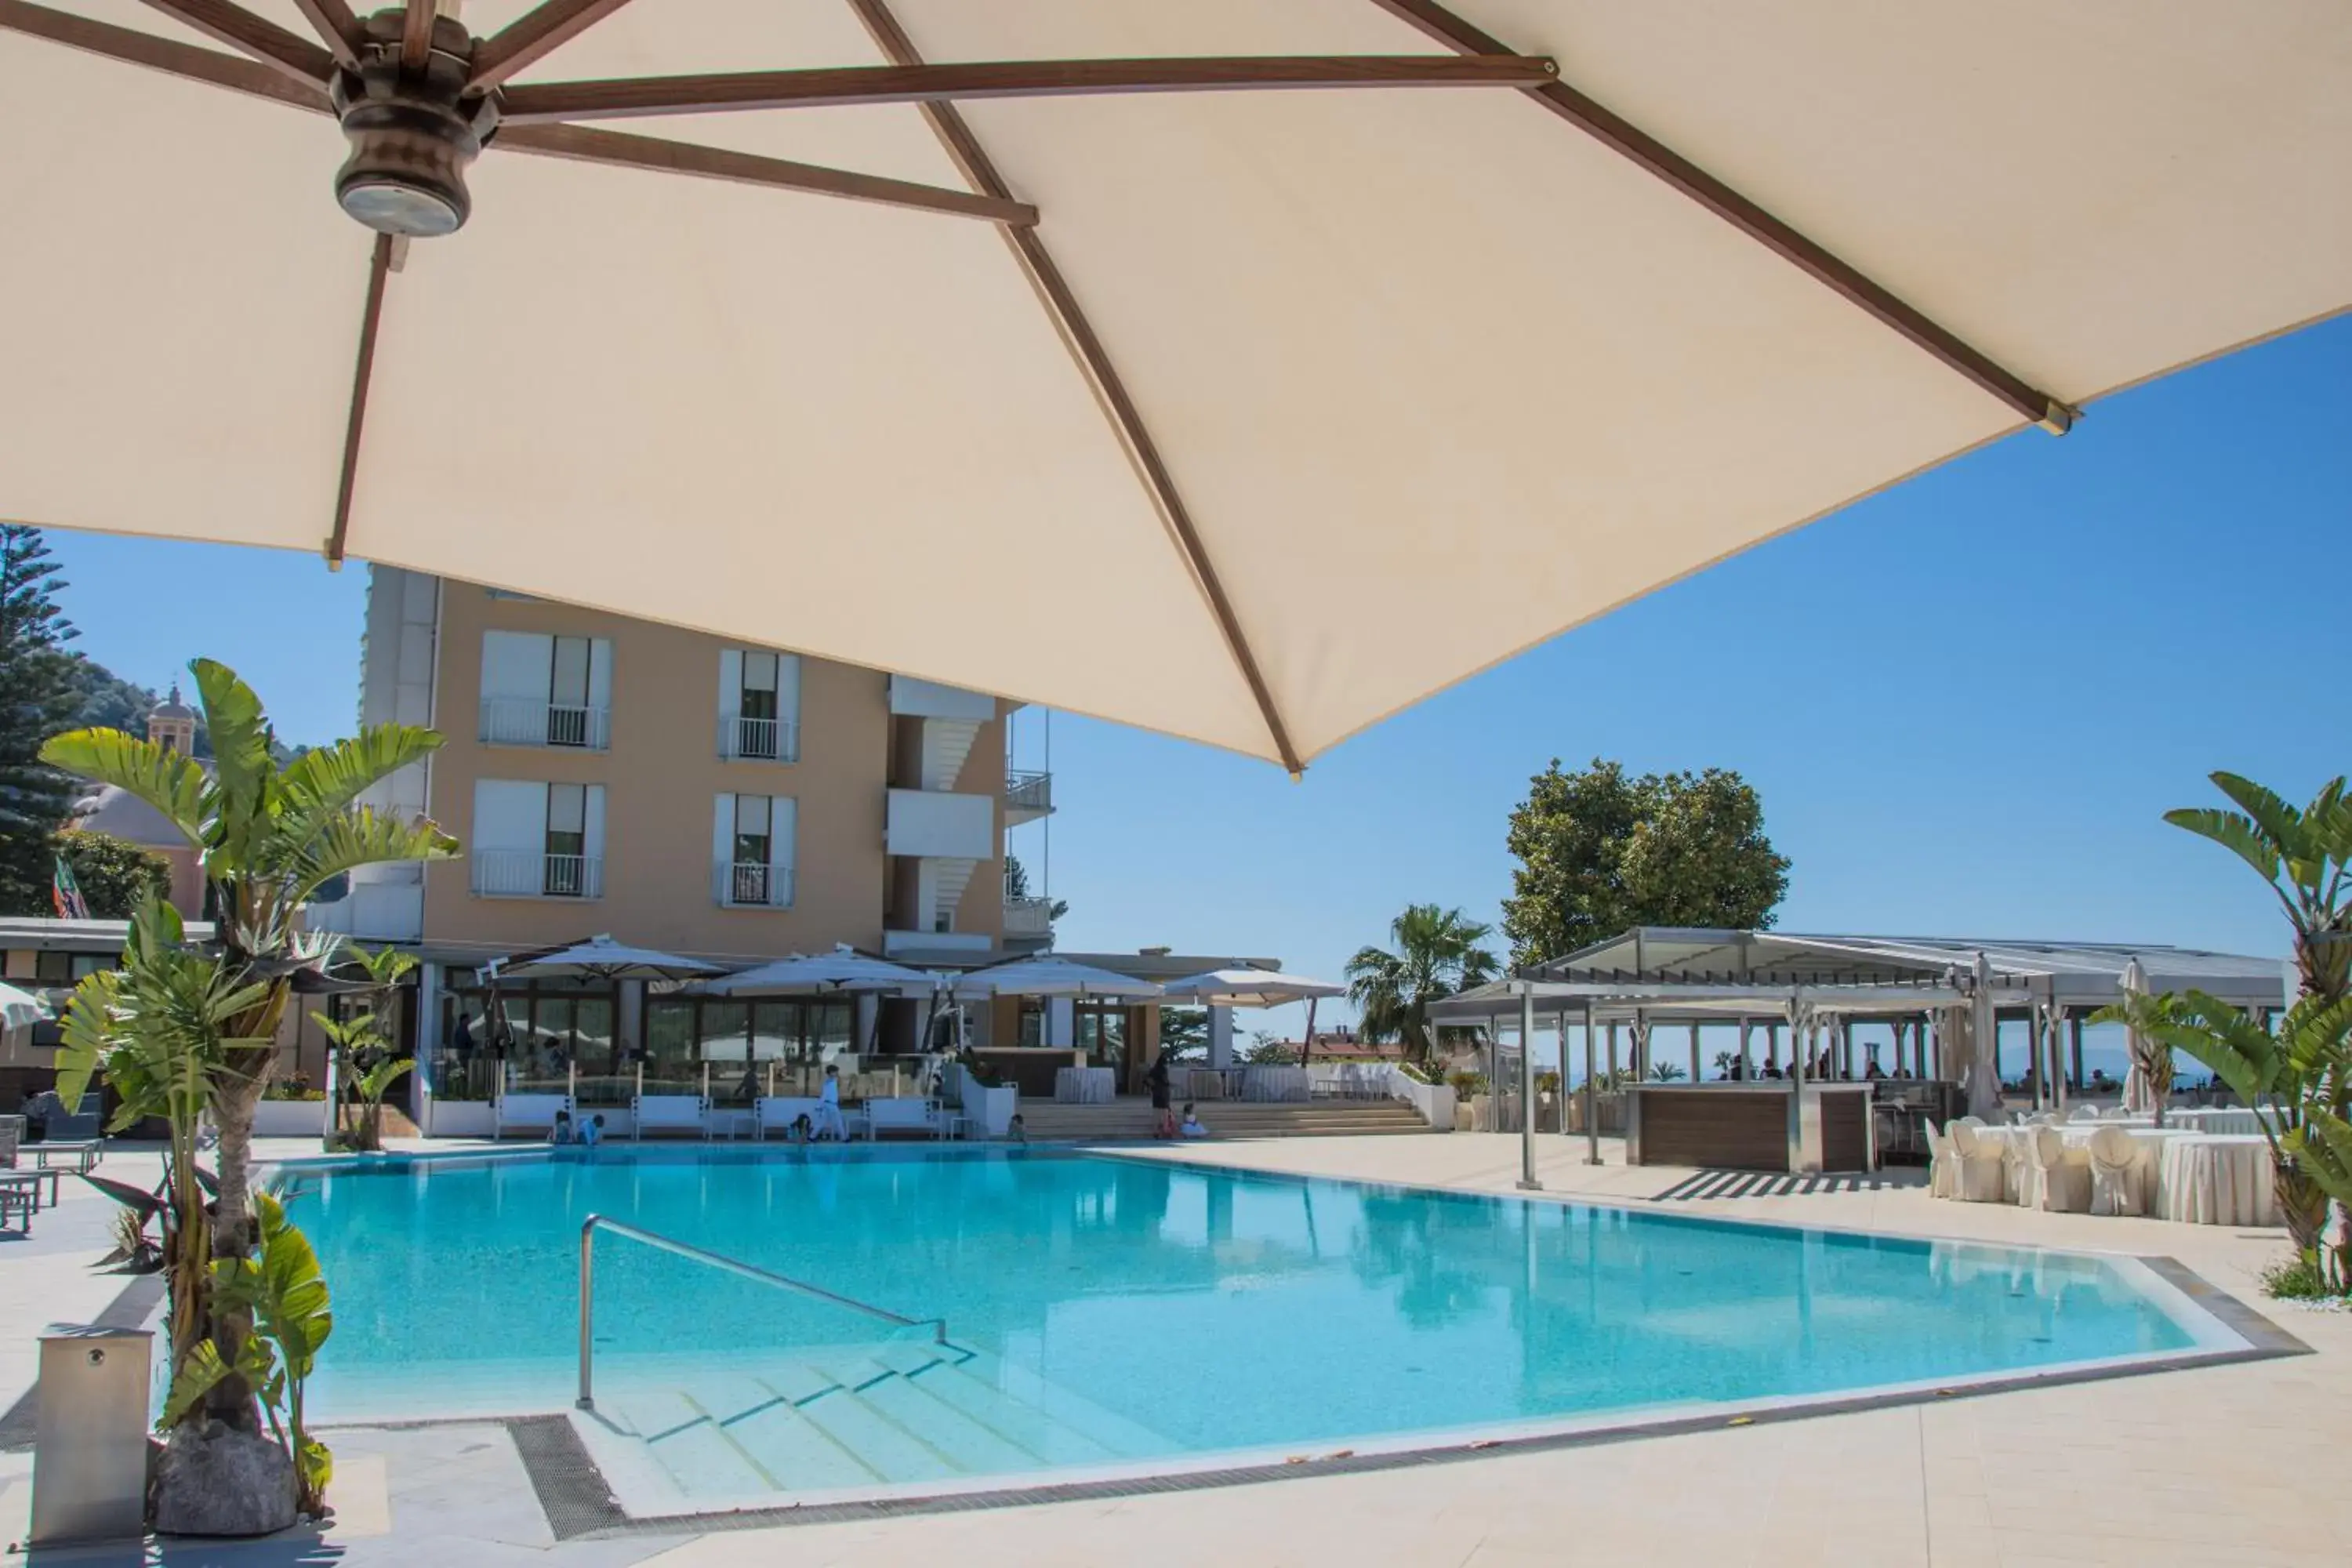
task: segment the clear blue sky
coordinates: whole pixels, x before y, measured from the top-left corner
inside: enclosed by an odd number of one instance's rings
[[[1761,790],[1770,837],[1795,861],[1783,928],[2184,942],[2268,954],[2284,951],[2275,910],[2241,864],[2158,821],[2161,810],[2208,799],[2205,773],[2228,766],[2300,797],[2352,763],[2346,584],[2352,582],[2352,320],[2340,320],[2100,404],[2065,439],[2027,432],[1664,591],[1448,692],[1346,744],[1295,784],[1273,767],[1107,724],[1056,716],[1051,889],[1072,903],[1060,945],[1076,951],[1171,944],[1190,953],[1266,955],[1329,978],[1408,901],[1436,900],[1492,921],[1510,883],[1504,819],[1548,759],[1619,758],[1636,770],[1734,767]],[[312,558],[52,532],[84,649],[125,675],[160,687],[194,653],[226,658],[255,680],[290,741],[323,740],[352,723],[363,572],[331,575]],[[1045,723],[1034,710],[1017,721],[1017,762],[1042,763]],[[1042,873],[1041,828],[1016,833],[1013,847]],[[1296,1033],[1288,1010],[1264,1021]]]

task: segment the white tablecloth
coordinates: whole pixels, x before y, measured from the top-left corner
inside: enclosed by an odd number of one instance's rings
[[[1244,1070],[1242,1099],[1250,1101],[1306,1101],[1311,1098],[1311,1084],[1307,1068],[1297,1066],[1253,1066]]]
[[[2210,1108],[2167,1110],[2165,1126],[2184,1128],[2200,1132],[2221,1135],[2261,1135],[2262,1128],[2255,1111],[2242,1108]],[[2152,1125],[2152,1118],[2136,1117],[2126,1125]]]
[[[2258,1134],[2198,1134],[2168,1140],[2161,1150],[2156,1212],[2162,1217],[2190,1223],[2239,1226],[2266,1226],[2275,1223],[2272,1163],[2268,1142]]]
[[[2103,1125],[2118,1126],[2137,1145],[2132,1172],[2142,1212],[2153,1212],[2159,1177],[2159,1154],[2168,1142],[2198,1135],[2189,1129],[2173,1127],[2159,1129],[2141,1123],[2064,1122],[2056,1127],[2069,1150],[2086,1149],[2091,1138]],[[2027,1126],[1987,1126],[1977,1130],[1979,1142],[2002,1145],[2022,1156],[2024,1137],[2037,1129]],[[2018,1197],[2015,1170],[2009,1169],[2004,1181],[2004,1200],[2015,1202]]]
[[[1108,1104],[1115,1096],[1115,1072],[1109,1068],[1056,1068],[1055,1100],[1060,1103]]]

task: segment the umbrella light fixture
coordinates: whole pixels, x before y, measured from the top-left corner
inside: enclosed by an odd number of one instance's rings
[[[1498,660],[1920,470],[2027,426],[2063,433],[2091,399],[2345,309],[2352,300],[2352,16],[2328,0],[2224,8],[2182,0],[1792,0],[1738,8],[1558,0],[417,0],[361,16],[344,0],[0,0],[1,203],[0,518],[350,555],[1115,719],[1300,767],[1349,735]],[[1001,618],[975,638],[954,617],[905,614],[908,563],[979,605],[1052,589],[1055,616]],[[823,582],[781,618],[777,584]]]

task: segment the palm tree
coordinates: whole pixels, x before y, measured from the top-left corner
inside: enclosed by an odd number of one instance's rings
[[[1493,980],[1499,965],[1494,953],[1481,945],[1492,928],[1468,920],[1460,909],[1444,910],[1433,903],[1411,905],[1391,923],[1391,950],[1364,946],[1346,965],[1349,995],[1359,1010],[1361,1033],[1367,1041],[1402,1040],[1412,1059],[1426,1066],[1434,1057],[1435,1037],[1425,1017],[1429,1004]]]
[[[204,1097],[218,1131],[217,1189],[211,1226],[211,1258],[241,1260],[253,1255],[257,1238],[249,1147],[255,1110],[276,1068],[276,1036],[299,980],[319,975],[334,951],[334,940],[301,930],[299,910],[329,880],[369,864],[454,858],[458,845],[427,819],[402,819],[359,803],[363,792],[398,769],[426,757],[442,743],[437,732],[408,725],[375,725],[350,739],[304,752],[280,768],[272,760],[273,735],[257,694],[226,666],[201,658],[191,665],[214,749],[212,772],[175,750],[108,728],[59,734],[43,746],[41,760],[59,769],[121,788],[156,808],[197,847],[216,921],[211,960],[237,1006],[219,1020]],[[207,1283],[198,1302],[173,1310],[231,1361],[253,1331],[249,1314],[227,1303],[215,1312]],[[252,1394],[240,1379],[229,1378],[206,1400],[206,1412],[246,1432],[258,1426]],[[95,1062],[76,1062],[76,1095]],[[182,1234],[201,1237],[200,1220]],[[174,1342],[175,1357],[193,1347]]]

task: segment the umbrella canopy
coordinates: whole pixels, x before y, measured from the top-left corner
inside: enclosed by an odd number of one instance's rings
[[[2151,1079],[2142,1064],[2149,1045],[2140,1030],[2127,1027],[2126,1039],[2128,1065],[2122,1099],[2123,1109],[2135,1112],[2150,1112],[2157,1109],[2157,1098]],[[2148,976],[2138,957],[2128,961],[2120,977],[2121,989],[2128,995],[2146,995],[2148,992]]]
[[[743,996],[813,994],[840,993],[877,993],[902,995],[928,995],[937,987],[933,975],[844,948],[824,955],[797,955],[706,982],[701,988],[708,993]]]
[[[578,943],[509,956],[485,966],[498,979],[579,977],[614,981],[630,980],[669,981],[691,979],[718,973],[716,965],[654,950],[640,949],[619,943],[607,934],[600,934]]]
[[[5,984],[0,984],[0,1030],[14,1030],[47,1019],[52,1016],[47,1005],[32,994]]]
[[[1037,959],[1005,963],[968,973],[956,982],[953,992],[961,997],[1018,995],[1120,1001],[1148,1000],[1162,995],[1162,986],[1103,969],[1057,959]]]
[[[1345,994],[1344,986],[1315,979],[1276,972],[1244,968],[1218,970],[1167,983],[1162,989],[1166,997],[1217,1005],[1265,1008]]]
[[[344,553],[770,643],[777,583],[823,581],[788,617],[793,648],[1119,720],[1299,765],[1356,731],[1501,658],[1923,468],[2029,425],[2063,432],[2099,395],[2346,308],[2352,287],[2352,13],[2325,0],[2230,7],[2195,0],[1792,0],[1746,7],[1510,0],[1099,0],[471,1],[352,15],[345,0],[0,0],[0,202],[7,353],[0,357],[0,516],[30,522]],[[906,615],[908,561],[965,604],[1053,597],[1052,616]],[[644,570],[653,525],[663,554],[699,570]]]

